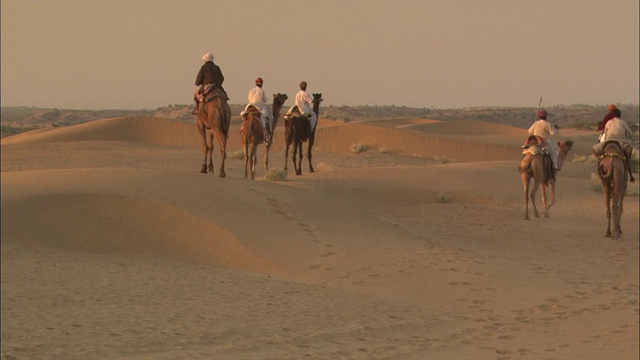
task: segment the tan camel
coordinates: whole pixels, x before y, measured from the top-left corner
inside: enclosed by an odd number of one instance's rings
[[[204,156],[204,161],[202,166],[201,173],[214,173],[213,162],[213,146],[214,137],[216,137],[220,148],[221,162],[219,173],[219,177],[226,177],[225,167],[227,140],[231,117],[231,111],[226,99],[226,94],[221,91],[219,93],[215,92],[209,94],[204,102],[199,104],[196,114],[196,124],[199,132],[202,138],[202,145]],[[207,132],[209,135],[209,141],[207,141]]]
[[[628,167],[626,158],[623,151],[616,141],[605,142],[603,153],[598,162],[598,172],[601,182],[606,206],[607,226],[605,237],[610,237],[617,239],[621,236],[622,232],[620,223],[623,210],[623,201],[627,187],[628,175]],[[613,233],[610,227],[613,220]]]
[[[535,198],[539,188],[542,194],[543,215],[549,218],[549,211],[555,202],[555,193],[556,171],[553,170],[550,156],[544,152],[542,148],[536,143],[530,144],[533,145],[525,151],[526,153],[521,162],[519,169],[524,187],[525,203],[525,219],[529,221],[529,203],[531,203],[535,217],[540,217],[536,205]],[[571,150],[573,143],[570,139],[566,141],[558,142],[558,154],[557,167],[561,169],[568,153]],[[551,200],[548,204],[547,199],[546,189],[550,188]],[[535,141],[535,136],[530,140]],[[533,178],[534,184],[530,185]]]
[[[254,106],[250,106],[242,116],[242,130],[240,135],[243,146],[244,154],[244,165],[245,169],[244,178],[248,178],[248,169],[250,167],[251,179],[255,179],[257,149],[259,145],[264,142],[264,135],[260,118],[262,113]]]
[[[245,164],[245,178],[249,177],[249,172],[249,167],[251,171],[251,178],[254,179],[255,175],[257,159],[257,150],[260,144],[264,142],[264,134],[262,130],[262,126],[260,119],[261,114],[255,106],[249,106],[242,117],[242,125],[240,135],[240,140],[243,145]],[[270,136],[266,146],[264,159],[265,175],[268,171],[270,148],[273,142],[273,137],[279,116],[284,103],[289,97],[285,94],[278,93],[273,95],[274,99],[272,108],[273,118],[273,124],[267,123],[267,130]],[[256,125],[256,119],[258,122]]]

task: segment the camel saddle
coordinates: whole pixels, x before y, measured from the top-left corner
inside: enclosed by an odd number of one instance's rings
[[[217,97],[223,98],[221,99],[225,101],[229,100],[227,93],[223,89],[219,88],[215,88],[213,84],[206,84],[202,92],[195,95],[199,103],[200,102],[207,102]]]
[[[631,145],[626,144],[621,141],[617,139],[610,139],[602,143],[601,150],[599,154],[595,154],[600,158],[605,156],[604,151],[607,147],[611,144],[616,146],[618,150],[618,155],[624,157],[625,161],[631,157],[633,149]],[[613,153],[609,152],[607,153],[610,155],[616,156],[616,152]]]
[[[527,139],[525,143],[522,147],[523,150],[522,155],[530,154],[535,156],[538,155],[543,155],[550,156],[549,150],[543,146],[544,142],[540,137],[534,135],[530,135]]]

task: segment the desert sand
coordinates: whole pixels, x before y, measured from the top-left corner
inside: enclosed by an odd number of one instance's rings
[[[35,131],[1,139],[2,221],[2,359],[559,359],[638,359],[638,253],[638,185],[631,183],[622,218],[623,234],[620,239],[605,238],[606,222],[603,198],[592,178],[596,164],[571,160],[590,153],[595,133],[563,128],[557,140],[572,139],[575,145],[558,177],[557,200],[548,218],[524,219],[524,195],[518,168],[525,129],[483,122],[442,122],[419,119],[391,119],[344,124],[320,119],[313,159],[316,172],[310,175],[304,158],[302,176],[295,176],[290,165],[286,181],[267,181],[262,163],[264,146],[259,147],[257,179],[244,179],[237,122],[230,131],[226,178],[198,173],[203,159],[196,125],[159,118],[144,117],[106,119],[68,127]],[[283,127],[277,128],[269,167],[284,168]],[[216,173],[220,158],[216,143],[214,162]],[[356,154],[351,150],[356,143],[367,150]]]

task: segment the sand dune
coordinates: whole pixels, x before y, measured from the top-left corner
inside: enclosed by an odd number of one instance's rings
[[[606,222],[602,197],[593,178],[594,163],[567,161],[558,178],[557,199],[549,217],[524,221],[522,185],[517,169],[525,130],[497,124],[462,121],[442,122],[414,118],[346,123],[320,119],[313,159],[317,172],[309,175],[304,158],[302,176],[289,175],[286,181],[266,181],[261,167],[256,180],[243,179],[243,160],[231,156],[227,161],[227,179],[198,173],[202,159],[199,136],[194,125],[157,117],[106,119],[65,128],[47,129],[2,139],[2,357],[8,359],[494,359],[635,359],[638,353],[638,185],[631,183],[622,220],[624,236],[617,240],[603,238]],[[589,154],[594,134],[564,128],[558,139],[575,141],[570,158]],[[283,128],[279,126],[271,154],[271,168],[284,166]],[[229,152],[240,150],[238,127],[234,122],[229,140]],[[355,154],[353,144],[361,144],[367,150]]]

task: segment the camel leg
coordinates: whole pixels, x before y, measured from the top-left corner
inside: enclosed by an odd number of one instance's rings
[[[522,174],[522,179],[524,187],[524,191],[525,209],[525,220],[529,220],[530,219],[529,212],[529,192],[530,178],[528,178],[526,174]]]
[[[285,146],[285,161],[284,170],[286,171],[288,170],[287,166],[288,160],[289,151],[290,143],[287,143]]]
[[[302,175],[302,171],[301,166],[303,158],[303,156],[302,141],[298,141],[295,145],[296,146],[299,157],[296,164],[293,165],[296,166],[296,175]],[[294,151],[294,155],[296,153],[295,149]],[[296,162],[295,159],[294,162]]]
[[[271,143],[272,140],[271,139],[265,148],[264,162],[265,176],[268,172],[269,158],[269,154]]]
[[[248,143],[244,143],[246,144],[243,144],[244,156],[244,178],[248,178],[248,168],[249,158]]]
[[[548,218],[547,198],[546,187],[543,183],[540,187],[541,195],[541,199],[543,210],[543,216],[546,218]]]
[[[201,135],[202,139],[202,147],[204,160],[203,158],[203,164],[200,172],[203,173],[207,173],[207,162],[208,146],[206,138],[206,131],[203,125],[198,125],[198,130]]]
[[[210,145],[208,148],[208,170],[210,173],[214,173],[213,160],[214,137],[214,134],[212,130],[209,134],[209,141]]]
[[[546,207],[545,210],[545,217],[549,217],[549,213],[550,209],[555,203],[556,199],[555,192],[555,181],[551,181],[548,187],[549,187],[550,193],[550,201]]]
[[[250,158],[251,166],[251,179],[255,179],[256,166],[257,162],[257,144],[253,143],[251,147],[251,154]]]
[[[603,190],[605,201],[606,210],[607,224],[607,231],[606,229],[605,237],[611,237],[611,216],[610,193],[608,184],[603,183]]]
[[[219,177],[223,177],[222,178],[226,177],[225,169],[226,153],[226,148],[227,146],[226,141],[226,137],[220,130],[216,130],[216,134],[218,139],[218,143],[220,148],[221,162],[219,170]],[[211,161],[211,167],[213,167],[213,163]],[[211,150],[212,152],[213,150],[213,145]]]
[[[537,208],[535,199],[536,195],[537,192],[541,185],[538,181],[534,179],[535,183],[534,186],[531,187],[530,200],[533,209],[534,217],[539,218],[540,216]]]
[[[622,203],[624,194],[619,191],[622,189],[615,189],[618,191],[614,191],[612,211],[613,221],[613,235],[612,233],[614,239],[618,239],[622,233],[620,224],[622,212]]]
[[[296,167],[297,161],[297,150],[298,146],[297,143],[294,142],[293,146],[292,161],[292,162],[296,175],[300,175],[298,173],[297,165]]]
[[[314,173],[315,171],[312,164],[312,149],[314,144],[315,138],[315,131],[312,131],[309,138],[308,143],[308,148],[307,155],[309,167],[309,171],[310,173]]]

